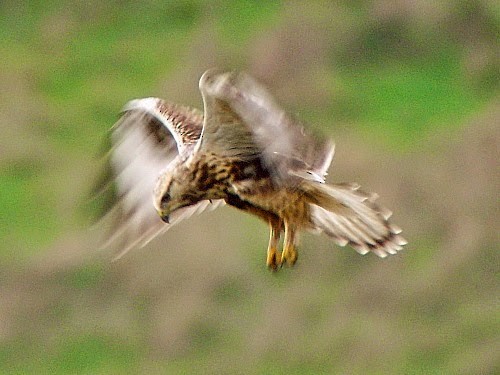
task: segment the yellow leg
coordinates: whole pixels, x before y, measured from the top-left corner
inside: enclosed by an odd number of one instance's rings
[[[285,229],[283,250],[281,258],[281,264],[287,263],[288,266],[293,266],[297,260],[298,256],[298,253],[295,247],[295,241],[296,231],[295,227],[290,225],[287,220],[284,223]]]
[[[281,224],[277,224],[273,221],[269,221],[270,231],[270,236],[268,248],[267,253],[267,267],[273,271],[277,271],[281,263],[281,257],[277,251],[277,249],[279,242],[281,230]]]

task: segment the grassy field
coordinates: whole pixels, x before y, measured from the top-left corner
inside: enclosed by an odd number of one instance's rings
[[[499,371],[500,328],[497,299],[498,289],[498,204],[499,84],[498,41],[500,9],[494,1],[446,1],[436,5],[423,1],[416,7],[407,2],[309,2],[187,1],[170,2],[3,2],[0,6],[0,373],[103,374],[141,373],[376,374],[492,374]],[[295,268],[271,276],[264,267],[267,228],[255,219],[226,208],[184,222],[144,249],[132,253],[119,262],[110,264],[111,253],[96,250],[100,229],[89,230],[85,202],[100,163],[96,157],[108,128],[113,124],[122,105],[131,98],[155,95],[201,108],[197,82],[202,72],[211,66],[248,71],[264,82],[289,111],[337,141],[337,154],[329,177],[333,181],[355,181],[380,194],[383,205],[390,206],[410,243],[406,252],[385,261],[336,247],[325,238],[303,237],[301,259]],[[194,226],[197,235],[185,235]]]

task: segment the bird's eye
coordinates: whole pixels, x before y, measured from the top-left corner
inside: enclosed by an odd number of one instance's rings
[[[166,205],[170,202],[171,198],[171,197],[169,193],[165,193],[162,197],[161,200],[161,204],[162,206]]]

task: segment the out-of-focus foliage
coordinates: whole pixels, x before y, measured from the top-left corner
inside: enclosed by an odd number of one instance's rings
[[[5,1],[0,4],[0,362],[0,373],[263,373],[368,373],[393,374],[496,373],[500,346],[496,275],[498,271],[498,215],[499,73],[498,44],[500,9],[496,1],[407,0],[284,2],[182,0],[165,2]],[[248,71],[267,84],[280,102],[298,117],[337,140],[337,153],[330,175],[332,181],[356,181],[381,195],[382,203],[392,208],[410,243],[402,254],[384,261],[336,247],[325,238],[304,237],[298,266],[271,276],[264,267],[267,226],[226,207],[181,224],[156,241],[116,263],[109,263],[111,253],[95,251],[101,227],[88,231],[80,209],[96,175],[100,144],[124,102],[134,97],[157,96],[200,107],[197,79],[206,68],[215,67]]]

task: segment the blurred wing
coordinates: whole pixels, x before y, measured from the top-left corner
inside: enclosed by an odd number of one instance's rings
[[[179,154],[179,149],[188,152],[199,137],[202,127],[202,116],[194,110],[179,106],[168,104],[159,99],[149,98],[130,101],[124,108],[125,113],[113,127],[110,132],[111,148],[107,156],[105,170],[95,191],[103,197],[104,209],[100,216],[111,216],[112,224],[104,246],[120,247],[118,258],[134,247],[143,246],[160,233],[165,231],[174,224],[206,209],[218,207],[222,202],[201,201],[196,205],[179,210],[171,219],[171,224],[166,224],[161,220],[153,205],[153,192],[158,176]]]
[[[150,97],[146,98],[131,100],[123,107],[123,112],[137,111],[145,113],[156,119],[165,127],[169,130],[169,136],[173,137],[177,145],[178,151],[181,152],[183,147],[196,143],[199,138],[203,122],[203,115],[199,110],[188,107],[166,102],[162,99]],[[163,129],[162,133],[167,133]]]
[[[289,183],[300,178],[322,182],[333,157],[334,150],[333,143],[327,140],[321,140],[308,133],[300,124],[285,113],[263,86],[245,73],[220,73],[211,69],[205,73],[200,80],[200,90],[204,99],[205,117],[203,132],[198,147],[203,150],[215,152],[224,156],[248,159],[258,156],[262,158],[264,164],[270,171],[275,182]]]

